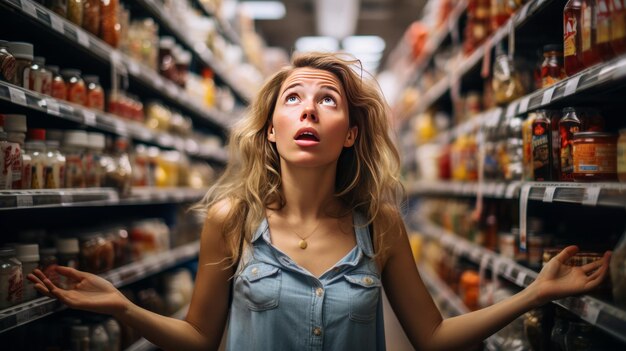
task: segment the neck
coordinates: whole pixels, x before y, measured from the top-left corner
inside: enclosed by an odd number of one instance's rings
[[[336,170],[336,163],[319,167],[297,167],[282,165],[281,169],[282,185],[282,190],[287,204],[280,211],[285,217],[298,219],[302,224],[311,221],[316,221],[338,211],[340,207],[338,199],[334,197]]]

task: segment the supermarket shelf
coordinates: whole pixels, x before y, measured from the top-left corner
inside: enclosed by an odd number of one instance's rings
[[[535,201],[569,203],[579,204],[591,206],[626,207],[626,184],[616,183],[583,183],[561,182],[485,182],[481,184],[476,182],[434,181],[418,181],[407,186],[408,193],[415,196],[426,195],[465,196],[471,197],[476,196],[480,193],[485,197],[511,199],[521,198],[521,191],[526,192],[525,199]]]
[[[225,149],[211,149],[201,146],[199,142],[191,138],[185,139],[181,137],[167,133],[154,131],[137,122],[123,119],[117,116],[57,99],[16,86],[9,83],[0,81],[0,99],[18,105],[42,112],[52,116],[118,135],[132,138],[138,141],[149,143],[168,149],[175,149],[190,156],[219,162],[226,163],[228,159]]]
[[[156,350],[159,348],[144,338],[142,338],[137,341],[124,350],[127,351],[141,351]],[[177,319],[183,319],[186,315],[189,308],[189,304],[170,316],[171,317]]]
[[[20,210],[36,208],[43,208],[89,206],[104,206],[150,204],[169,203],[181,203],[199,201],[204,195],[207,189],[179,188],[168,188],[136,187],[132,190],[132,195],[127,198],[119,198],[118,194],[114,188],[59,189],[15,190],[0,190],[0,210]]]
[[[421,278],[433,297],[436,297],[436,300],[438,307],[446,317],[452,317],[463,314],[468,313],[469,311],[460,298],[438,277],[434,274],[426,267],[422,265],[418,265]]]
[[[100,276],[112,282],[115,287],[121,287],[145,278],[153,274],[160,272],[197,257],[199,250],[199,242],[197,241],[173,249],[169,251],[153,255],[139,261],[110,271]],[[67,308],[55,299],[46,297],[42,297],[37,299],[0,311],[0,334],[14,328],[34,321],[51,314]]]
[[[95,36],[54,13],[50,10],[30,0],[2,0],[0,4],[11,8],[25,15],[71,42],[77,43],[90,54],[105,62],[109,63],[121,72],[126,72],[143,83],[146,87],[151,88],[155,93],[167,97],[170,102],[215,125],[222,129],[228,129],[232,123],[231,116],[215,109],[206,108],[195,100],[188,94],[174,83],[160,76],[157,72],[123,53],[113,48]]]
[[[434,224],[426,219],[420,218],[416,224],[420,233],[429,238],[438,242],[456,255],[462,256],[477,264],[481,264],[492,270],[496,270],[499,275],[517,286],[524,288],[531,284],[537,278],[537,273],[509,259],[502,257],[498,254],[468,241]],[[577,315],[584,320],[612,335],[621,341],[626,343],[626,311],[620,309],[609,304],[587,295],[577,297],[570,297],[552,302]]]
[[[136,0],[140,4],[154,16],[154,18],[171,32],[188,47],[207,65],[211,67],[220,78],[246,103],[250,102],[254,93],[231,78],[223,64],[215,59],[213,55],[205,43],[195,40],[185,33],[183,29],[178,24],[174,23],[166,13],[163,7],[154,0]]]
[[[210,8],[208,1],[196,0],[197,5],[204,13],[206,15],[213,18],[217,21],[220,30],[224,36],[234,44],[241,46],[242,41],[238,34],[230,24],[229,22],[216,14],[214,9]]]

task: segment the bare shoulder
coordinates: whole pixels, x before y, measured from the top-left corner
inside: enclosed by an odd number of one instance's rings
[[[222,199],[209,207],[206,212],[205,224],[210,224],[215,227],[223,227],[227,220],[234,206],[233,200],[229,199]]]
[[[222,258],[231,256],[231,252],[226,235],[229,219],[234,206],[233,200],[227,199],[223,199],[210,206],[207,210],[201,237],[201,247],[205,254],[212,257],[218,256]]]
[[[398,209],[392,206],[383,206],[379,214],[374,221],[374,230],[377,238],[375,238],[377,249],[381,254],[378,260],[380,267],[384,270],[389,260],[393,258],[404,245],[408,242],[407,237],[407,233],[404,220]]]

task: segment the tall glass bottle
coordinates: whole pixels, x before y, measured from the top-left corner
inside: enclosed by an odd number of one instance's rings
[[[579,72],[584,68],[582,56],[582,0],[569,0],[564,9],[564,32],[564,65],[566,73],[571,76]]]

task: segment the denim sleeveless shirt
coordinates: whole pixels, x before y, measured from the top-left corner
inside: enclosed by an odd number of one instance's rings
[[[301,267],[285,254],[271,244],[268,220],[263,220],[252,238],[252,250],[245,250],[234,278],[233,299],[230,311],[226,349],[234,351],[255,350],[385,350],[385,346],[380,275],[373,257],[373,248],[368,228],[362,215],[353,213],[357,245],[343,258],[318,278]]]

